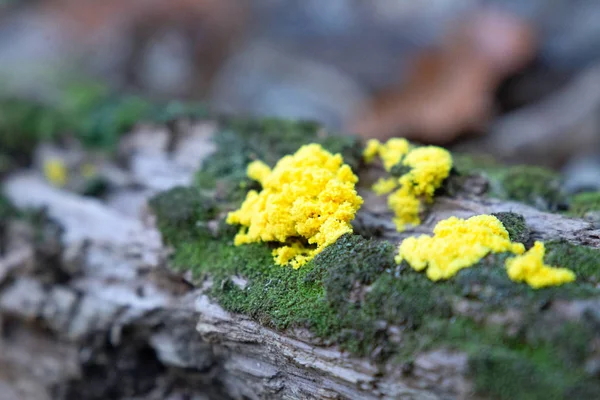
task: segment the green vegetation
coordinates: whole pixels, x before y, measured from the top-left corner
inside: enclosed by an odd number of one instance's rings
[[[7,198],[3,196],[0,193],[0,222],[4,221],[15,213],[15,209],[14,208]]]
[[[165,192],[161,193],[156,196],[150,201],[150,205],[156,214],[159,228],[162,232],[165,239],[171,243],[175,243],[180,240],[191,239],[199,237],[207,237],[210,233],[205,221],[209,221],[214,215],[214,201],[209,197],[202,194],[198,189],[191,187],[177,187]]]
[[[501,164],[489,156],[481,156],[458,154],[453,156],[456,171],[461,175],[481,174],[489,181],[488,196],[521,202],[535,207],[541,210],[553,212],[566,209],[568,204],[567,197],[562,190],[560,175],[546,168],[525,165],[507,166]]]
[[[530,241],[530,231],[523,216],[512,212],[502,212],[491,214],[499,219],[509,233],[509,237],[511,241],[516,242],[522,243],[527,246]]]
[[[555,241],[546,243],[546,252],[545,261],[550,264],[571,269],[576,273],[578,281],[584,281],[595,284],[600,283],[600,249],[595,249],[583,246],[579,246],[571,244],[565,241]]]
[[[302,145],[310,143],[319,143],[327,150],[333,153],[341,153],[346,163],[355,169],[361,161],[361,146],[357,138],[350,136],[337,136],[327,135],[316,123],[303,121],[290,121],[269,118],[257,120],[234,118],[225,118],[221,123],[220,131],[214,140],[217,146],[216,151],[203,162],[204,167],[197,173],[196,182],[198,186],[204,189],[217,190],[216,197],[221,201],[241,202],[248,190],[259,187],[246,177],[246,167],[252,161],[258,159],[273,167],[282,156],[295,153]]]
[[[598,340],[597,330],[586,321],[556,323],[545,309],[555,301],[598,297],[600,250],[574,245],[561,241],[547,243],[546,263],[575,270],[577,282],[560,287],[535,290],[509,280],[503,267],[508,254],[491,255],[447,281],[434,283],[405,264],[396,265],[393,259],[397,245],[358,235],[345,235],[299,270],[274,265],[269,244],[232,245],[238,227],[225,224],[226,213],[238,207],[248,190],[260,188],[246,177],[246,165],[257,158],[272,166],[284,155],[293,153],[304,144],[317,142],[333,153],[340,152],[355,171],[359,168],[362,148],[356,137],[327,135],[316,123],[265,119],[220,118],[215,142],[218,148],[204,163],[192,187],[179,187],[158,195],[150,203],[166,242],[174,248],[172,266],[180,271],[190,271],[197,282],[211,282],[210,294],[228,311],[244,314],[276,330],[308,329],[320,343],[335,344],[353,354],[406,365],[421,351],[443,347],[466,351],[476,390],[483,395],[501,399],[599,398],[600,386],[587,375],[584,369],[591,343]],[[158,105],[134,96],[115,96],[97,87],[75,87],[57,107],[13,99],[0,101],[0,176],[14,165],[28,163],[36,142],[72,135],[80,139],[85,146],[110,150],[116,146],[119,136],[139,121],[168,123],[180,117],[205,118],[204,106],[176,102]],[[489,180],[489,195],[523,202],[547,211],[564,209],[568,198],[561,192],[559,176],[547,170],[528,166],[503,167],[490,158],[455,156],[455,173],[460,177],[479,172]],[[52,242],[54,247],[45,249],[43,265],[59,265],[56,237],[61,236],[55,225],[39,220],[42,214],[25,214],[38,229],[37,251]],[[531,236],[522,215],[501,212],[497,215],[509,232],[511,240],[531,245]],[[586,193],[570,198],[569,212],[579,216],[600,208],[598,193]],[[522,316],[515,330],[509,331],[501,323],[485,324],[488,315],[517,309]],[[8,202],[0,196],[0,246],[4,229],[1,224],[16,213]],[[456,305],[462,302],[477,304],[477,311],[463,312]],[[392,172],[402,174],[400,166]]]
[[[87,84],[71,86],[65,93],[63,97],[50,104],[29,99],[9,98],[0,98],[0,176],[10,170],[15,166],[29,164],[35,144],[45,140],[56,140],[70,135],[76,137],[85,147],[113,151],[120,136],[131,129],[137,123],[142,121],[165,123],[181,117],[205,117],[207,113],[206,108],[201,104],[173,102],[162,104],[151,102],[134,95],[117,95],[109,92],[101,86]]]
[[[356,235],[345,235],[299,270],[274,265],[269,244],[231,245],[237,228],[224,222],[227,211],[237,208],[248,190],[258,184],[245,178],[245,166],[254,159],[261,159],[272,165],[282,156],[293,152],[304,143],[316,141],[333,151],[342,151],[355,167],[359,165],[360,147],[354,138],[327,138],[314,124],[267,120],[255,121],[225,120],[216,139],[217,149],[198,173],[195,187],[177,188],[156,197],[151,203],[165,238],[175,249],[172,265],[179,270],[190,270],[199,283],[210,277],[212,295],[226,310],[245,314],[265,325],[279,330],[308,329],[320,343],[336,343],[346,351],[381,362],[386,361],[408,365],[416,353],[429,349],[447,347],[467,352],[476,390],[484,395],[502,399],[528,399],[547,398],[549,392],[561,398],[574,393],[598,393],[598,385],[590,380],[584,370],[587,349],[595,333],[582,323],[559,324],[545,327],[549,318],[542,310],[554,301],[561,299],[582,299],[599,295],[595,285],[598,277],[600,250],[558,242],[547,243],[547,262],[576,270],[578,282],[564,286],[537,290],[508,280],[503,264],[509,254],[489,255],[477,265],[462,271],[453,279],[435,283],[406,265],[396,265],[393,260],[396,245]],[[507,228],[512,240],[530,243],[530,233],[522,216],[512,213],[498,213],[498,217]],[[490,313],[517,309],[523,316],[516,333],[504,330],[504,326],[481,324]],[[480,307],[474,315],[457,311],[456,304],[461,301],[474,302]],[[538,194],[522,193],[514,188],[507,192],[535,202]],[[543,205],[557,204],[548,201]]]
[[[12,205],[5,197],[0,194],[0,256],[4,251],[6,236],[6,230],[9,219],[11,217],[16,213]]]
[[[500,180],[503,190],[503,195],[508,199],[513,200],[532,205],[542,210],[555,211],[566,208],[566,197],[561,188],[560,176],[555,173],[541,167],[525,166],[508,167],[500,176]]]
[[[571,197],[569,207],[568,213],[575,216],[583,217],[586,213],[596,211],[600,212],[600,190],[595,192],[585,192],[577,194]]]
[[[545,211],[565,211],[568,216],[583,217],[589,212],[600,211],[600,191],[585,192],[569,196],[564,193],[561,187],[561,177],[556,173],[548,169],[534,166],[516,166],[508,167],[500,163],[490,156],[479,155],[453,154],[456,175],[450,180],[450,184],[460,185],[461,181],[460,177],[467,177],[471,175],[478,174],[486,178],[489,184],[488,195],[494,197],[522,202],[533,206]],[[458,192],[457,188],[451,187],[450,194]]]

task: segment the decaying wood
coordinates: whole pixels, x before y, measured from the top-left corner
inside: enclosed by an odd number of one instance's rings
[[[323,346],[306,331],[275,332],[244,316],[228,313],[206,295],[210,282],[195,288],[168,269],[166,263],[168,253],[150,216],[145,210],[145,200],[159,189],[190,182],[196,165],[166,142],[144,141],[142,133],[138,132],[128,138],[129,179],[104,201],[86,198],[52,187],[33,172],[20,173],[5,181],[4,192],[18,208],[45,207],[48,213],[63,229],[57,263],[35,267],[35,244],[19,239],[18,225],[8,227],[16,238],[0,262],[0,316],[3,330],[0,345],[0,399],[104,398],[193,399],[221,398],[248,399],[456,399],[473,398],[465,354],[441,349],[415,355],[410,374],[406,374],[401,366],[383,366],[352,357],[336,348]],[[382,200],[366,196],[366,203],[357,220],[358,229],[378,230],[383,237],[395,241],[415,232],[429,232],[438,220],[454,215],[465,217],[477,214],[512,210],[524,215],[536,238],[547,239],[561,237],[573,242],[600,248],[600,231],[587,222],[541,212],[519,204],[479,198],[439,199],[419,229],[398,234],[390,223],[390,216]],[[188,145],[178,148],[189,150],[194,143],[199,146],[209,137],[210,126],[194,127],[179,140],[188,140]],[[564,314],[575,319],[585,311],[586,306],[563,305]],[[154,180],[155,175],[144,170],[144,165],[161,166],[160,185]],[[118,193],[137,193],[137,202],[125,205]],[[467,314],[465,304],[456,307]],[[161,163],[148,162],[154,158]]]

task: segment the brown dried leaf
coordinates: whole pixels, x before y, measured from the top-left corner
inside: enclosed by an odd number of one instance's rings
[[[350,130],[367,137],[385,139],[394,136],[402,136],[419,141],[433,143],[446,143],[469,131],[478,131],[485,127],[492,114],[494,91],[501,80],[525,66],[535,53],[535,43],[533,29],[525,22],[512,15],[488,10],[475,13],[454,27],[440,48],[428,49],[417,55],[408,74],[405,85],[399,85],[375,96],[360,118],[350,123]]]

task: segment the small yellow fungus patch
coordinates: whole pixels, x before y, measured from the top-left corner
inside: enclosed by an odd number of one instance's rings
[[[450,153],[446,150],[442,148],[433,146],[415,148],[407,154],[403,161],[403,165],[411,168],[409,172],[401,176],[399,181],[402,186],[410,187],[413,194],[425,197],[428,201],[432,200],[435,190],[440,187],[442,183],[448,176],[452,167],[452,159]]]
[[[576,277],[573,271],[565,268],[557,268],[545,265],[543,260],[545,253],[544,243],[536,241],[533,247],[524,254],[507,260],[506,265],[507,272],[511,280],[518,282],[525,282],[534,288],[538,288],[557,285],[574,281]]]
[[[462,269],[472,266],[490,253],[510,252],[518,256],[506,260],[506,269],[510,279],[517,282],[525,282],[534,288],[538,288],[571,282],[575,280],[575,274],[568,269],[552,267],[544,264],[543,260],[545,252],[544,243],[537,242],[526,253],[523,244],[510,242],[508,233],[502,224],[496,217],[489,215],[478,215],[465,220],[454,217],[441,221],[434,227],[434,236],[422,235],[418,237],[409,237],[400,244],[396,262],[406,261],[414,270],[419,271],[425,270],[429,279],[435,281],[452,277]]]
[[[453,217],[439,222],[434,229],[434,236],[422,235],[418,237],[409,237],[401,243],[396,261],[398,264],[404,260],[415,270],[420,271],[426,269],[427,277],[434,281],[450,278],[462,269],[474,265],[489,253],[509,252],[520,254],[524,253],[524,246],[519,243],[512,243],[506,230],[502,224],[496,217],[488,215],[478,215],[465,220]]]
[[[388,196],[388,205],[394,212],[395,216],[393,220],[398,231],[404,230],[405,226],[409,224],[414,225],[419,225],[421,222],[419,216],[421,208],[421,201],[410,191],[409,187],[404,186]]]
[[[250,191],[239,210],[229,213],[226,223],[243,225],[235,239],[234,244],[239,245],[257,242],[279,242],[284,244],[273,251],[275,262],[280,265],[290,264],[295,268],[299,268],[344,234],[352,232],[351,222],[363,201],[354,188],[358,180],[348,165],[344,164],[341,154],[332,155],[317,144],[302,146],[295,154],[283,157],[272,170],[260,160],[249,164],[247,172],[249,177],[261,183],[263,191]]]
[[[370,163],[374,159],[377,154],[378,156],[379,150],[381,145],[379,141],[375,139],[372,139],[367,142],[367,144],[363,153],[363,157],[365,161],[365,162]]]
[[[394,178],[380,178],[372,187],[373,191],[378,195],[383,195],[388,194],[398,187],[398,179]]]
[[[407,140],[400,138],[391,138],[387,143],[380,145],[379,151],[379,155],[383,162],[384,168],[389,172],[393,166],[399,163],[405,155],[409,152],[410,146],[409,142]]]
[[[56,158],[52,158],[44,162],[43,169],[44,174],[47,180],[55,186],[62,187],[66,185],[68,177],[68,172],[65,164],[63,160]]]
[[[370,140],[367,144],[363,156],[366,162],[371,162],[376,155],[380,156],[386,171],[390,172],[393,167],[400,163],[410,171],[397,178],[382,178],[372,187],[376,194],[381,195],[388,194],[398,188],[395,192],[388,197],[388,204],[395,214],[394,221],[398,230],[402,232],[408,224],[416,225],[420,224],[419,212],[421,199],[431,203],[435,191],[448,176],[452,167],[452,159],[450,153],[443,148],[431,146],[411,148],[409,142],[404,139],[394,138],[383,144],[375,140]]]
[[[262,184],[271,173],[270,167],[263,162],[258,160],[249,164],[247,168],[247,176],[251,179],[255,180]]]

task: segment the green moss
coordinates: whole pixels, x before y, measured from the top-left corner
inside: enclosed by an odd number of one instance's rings
[[[177,118],[189,117],[198,118],[207,116],[206,107],[200,104],[173,102],[164,104],[148,101],[136,95],[119,95],[109,92],[105,87],[92,84],[72,85],[65,91],[63,96],[51,104],[29,99],[9,98],[0,100],[0,175],[9,171],[13,168],[30,162],[33,150],[40,141],[58,139],[67,135],[74,135],[85,147],[110,151],[114,150],[121,135],[131,129],[137,122],[144,121],[164,123]]]
[[[500,176],[500,181],[503,191],[502,195],[507,199],[514,200],[531,205],[543,210],[556,211],[564,208],[566,203],[566,197],[561,188],[560,177],[553,172],[540,167],[528,166],[514,166],[506,169]]]
[[[16,211],[10,202],[7,198],[0,194],[0,221],[4,221],[8,219],[10,216],[14,215]]]
[[[158,226],[162,233],[165,240],[169,243],[175,243],[180,240],[208,235],[209,231],[207,223],[215,214],[215,208],[213,200],[202,193],[197,189],[192,187],[177,187],[159,194],[150,200],[149,204],[157,218]]]
[[[561,187],[561,179],[560,175],[546,168],[525,165],[507,166],[500,163],[491,156],[464,154],[453,154],[454,167],[458,174],[464,176],[479,174],[485,177],[489,181],[488,196],[516,201],[531,205],[542,210],[555,212],[566,208],[568,203],[567,198]]]
[[[568,321],[561,324],[552,323],[550,319],[537,316],[537,322],[534,317],[532,323],[536,324],[535,329],[529,329],[527,340],[533,347],[543,346],[546,344],[552,344],[552,352],[555,359],[559,360],[570,368],[576,369],[584,364],[589,356],[592,349],[595,332],[593,326],[584,320],[579,322]]]
[[[408,173],[412,170],[412,167],[407,166],[405,165],[401,162],[400,162],[396,164],[390,169],[390,175],[398,178]]]
[[[548,323],[548,317],[538,312],[521,338],[495,337],[494,333],[488,333],[484,346],[474,347],[470,350],[470,368],[478,392],[500,399],[546,399],[551,398],[564,399],[576,394],[596,394],[591,397],[574,397],[578,398],[595,398],[600,391],[600,384],[587,375],[583,367],[589,356],[595,333],[593,329],[584,323],[568,322],[564,324]]]
[[[583,282],[596,283],[600,282],[600,249],[596,249],[588,247],[571,244],[565,241],[553,241],[545,243],[546,251],[545,262],[549,264],[571,269],[576,273],[578,282]]]
[[[523,296],[531,292],[527,285],[516,284],[509,279],[504,266],[505,260],[513,255],[507,253],[488,255],[474,266],[461,270],[456,276],[453,281],[456,294],[469,299],[481,301],[487,311],[489,311],[508,306],[512,306],[522,302]]]
[[[577,194],[571,197],[569,207],[568,213],[575,216],[582,217],[587,213],[591,211],[600,211],[600,191],[596,192],[585,192]]]
[[[496,398],[505,400],[526,399],[538,399],[542,400],[557,399],[562,399],[566,378],[561,373],[552,373],[538,364],[516,352],[498,347],[490,347],[470,357],[470,368],[474,376],[475,389],[482,394],[492,395]]]
[[[561,298],[567,287],[537,290],[509,281],[502,267],[507,254],[488,257],[479,266],[462,270],[455,279],[434,283],[423,274],[393,263],[394,248],[389,243],[365,239],[355,235],[345,235],[300,270],[274,265],[269,244],[231,246],[235,229],[222,229],[219,235],[188,235],[173,243],[176,250],[172,265],[181,270],[191,269],[197,281],[212,280],[211,295],[227,310],[247,315],[265,325],[276,329],[307,328],[324,343],[335,343],[356,355],[367,356],[375,360],[406,363],[418,352],[441,347],[449,347],[468,352],[472,372],[478,393],[499,398],[538,399],[549,390],[553,393],[569,393],[585,383],[586,393],[595,390],[594,384],[588,382],[583,369],[590,333],[577,325],[553,326],[559,330],[543,328],[544,314],[538,314],[540,309],[550,301]],[[469,317],[453,315],[452,305],[455,298],[475,299],[484,307],[481,313],[508,308],[517,308],[532,318],[517,336],[507,336],[500,327],[493,328],[481,326]],[[213,218],[215,214],[190,211],[182,215],[159,214],[159,224],[165,227],[164,218],[183,222],[182,227],[192,227],[196,218]],[[389,326],[399,327],[402,333],[399,341],[390,336]]]
[[[533,289],[524,283],[517,283],[510,280],[505,269],[505,260],[513,255],[509,253],[495,254],[486,257],[472,267],[461,270],[448,284],[451,284],[455,294],[481,302],[483,311],[487,312],[509,308],[515,308],[525,312],[529,310],[535,311],[552,301],[582,299],[598,296],[600,292],[592,283],[592,279],[586,278],[582,272],[577,272],[593,267],[588,263],[595,257],[593,251],[588,253],[585,248],[575,250],[571,247],[571,251],[576,252],[582,264],[577,266],[577,256],[570,262],[566,263],[566,268],[572,268],[578,276],[577,282],[559,286],[549,287],[541,289]],[[555,263],[554,246],[551,242],[549,248],[554,250],[546,255],[545,262],[554,265],[561,265]]]
[[[327,135],[316,123],[300,121],[291,121],[276,119],[266,119],[256,120],[236,118],[225,120],[215,140],[217,147],[216,152],[207,159],[201,171],[204,177],[208,176],[217,177],[222,180],[234,180],[238,182],[245,180],[245,168],[252,160],[260,159],[272,167],[282,156],[295,153],[302,145],[315,142],[320,144],[330,152],[342,154],[346,163],[356,168],[359,162],[361,154],[360,144],[357,138],[349,136],[337,136]]]
[[[327,133],[317,123],[308,121],[293,121],[273,118],[255,119],[231,118],[224,121],[222,128],[224,133],[228,132],[239,141],[237,147],[223,147],[223,150],[237,150],[236,153],[245,153],[247,160],[245,164],[250,160],[259,159],[272,166],[284,155],[292,154],[303,145],[310,143],[319,143],[327,150],[333,153],[342,153],[344,161],[353,167],[357,166],[361,157],[361,149],[357,138],[350,136],[332,135]],[[231,145],[231,136],[222,139],[229,140],[227,144]],[[217,138],[217,144],[221,143],[222,138]]]
[[[356,235],[344,235],[335,243],[316,256],[314,262],[315,267],[306,278],[323,282],[329,302],[335,307],[344,312],[360,307],[361,303],[360,299],[352,298],[352,291],[358,292],[368,285],[374,282],[383,272],[394,268],[394,247],[387,242],[378,242],[374,240],[368,240]]]
[[[10,202],[5,197],[0,194],[0,255],[3,254],[5,246],[5,242],[7,238],[7,230],[6,230],[9,219],[16,214],[16,211]]]
[[[85,108],[77,109],[67,115],[73,130],[84,145],[90,148],[97,148],[111,150],[115,148],[122,134],[129,131],[134,125],[140,121],[147,120],[152,109],[152,105],[146,101],[136,96],[110,96],[110,97],[99,99],[94,103]]]
[[[355,355],[367,356],[373,360],[408,364],[417,352],[445,347],[467,352],[476,388],[481,395],[499,398],[537,399],[550,391],[560,397],[584,387],[584,393],[594,393],[596,387],[585,375],[583,369],[591,332],[578,325],[548,328],[544,325],[548,317],[541,311],[554,300],[586,298],[599,295],[593,283],[596,278],[593,261],[598,254],[562,243],[548,243],[548,262],[559,255],[570,258],[565,267],[573,267],[578,274],[577,282],[559,287],[536,290],[508,279],[504,266],[508,254],[491,255],[447,281],[433,282],[404,264],[397,266],[393,260],[395,246],[387,242],[364,238],[358,235],[345,235],[299,270],[273,264],[271,244],[231,245],[237,228],[223,223],[226,212],[237,207],[249,189],[258,188],[257,183],[245,178],[246,165],[257,158],[273,166],[281,156],[293,153],[304,143],[317,142],[359,164],[360,146],[355,138],[328,138],[315,124],[266,119],[258,121],[236,119],[224,121],[216,138],[217,149],[197,175],[194,188],[179,188],[151,200],[160,228],[175,249],[172,265],[179,270],[190,270],[198,282],[211,283],[210,294],[227,310],[247,315],[264,325],[279,330],[306,328],[324,344],[335,344]],[[491,312],[510,310],[520,311],[527,317],[516,333],[506,333],[502,325],[486,326],[480,322]],[[513,213],[499,213],[498,217],[507,228],[512,240],[528,243],[531,236],[522,217]],[[470,301],[481,307],[477,315],[457,313],[455,305],[462,300]],[[533,192],[510,191],[511,195],[524,196],[535,203],[538,195],[534,188]],[[495,175],[498,182],[509,174],[503,170]]]
[[[501,212],[492,214],[494,216],[499,219],[506,229],[508,231],[510,240],[514,242],[522,243],[526,246],[530,241],[530,231],[523,216],[512,212]]]
[[[305,278],[311,270],[311,264],[299,270],[274,265],[269,245],[261,244],[254,244],[237,247],[233,246],[231,240],[204,238],[200,240],[176,244],[177,252],[174,261],[175,266],[181,268],[191,268],[197,279],[201,280],[208,276],[213,280],[212,295],[218,299],[220,304],[227,310],[248,315],[267,326],[278,329],[284,329],[292,327],[306,327],[312,329],[318,336],[329,337],[336,328],[335,310],[331,308],[326,300],[324,291],[320,282]],[[234,281],[234,276],[247,281],[244,287],[238,287]]]
[[[485,173],[493,175],[498,171],[504,168],[495,158],[489,155],[479,154],[473,154],[456,153],[452,154],[453,162],[453,168],[461,175],[467,175],[479,173]]]
[[[6,172],[11,169],[13,165],[28,162],[34,147],[39,140],[53,138],[56,131],[62,129],[65,125],[64,117],[58,112],[36,103],[17,99],[0,100],[0,155],[2,159],[2,169]]]

